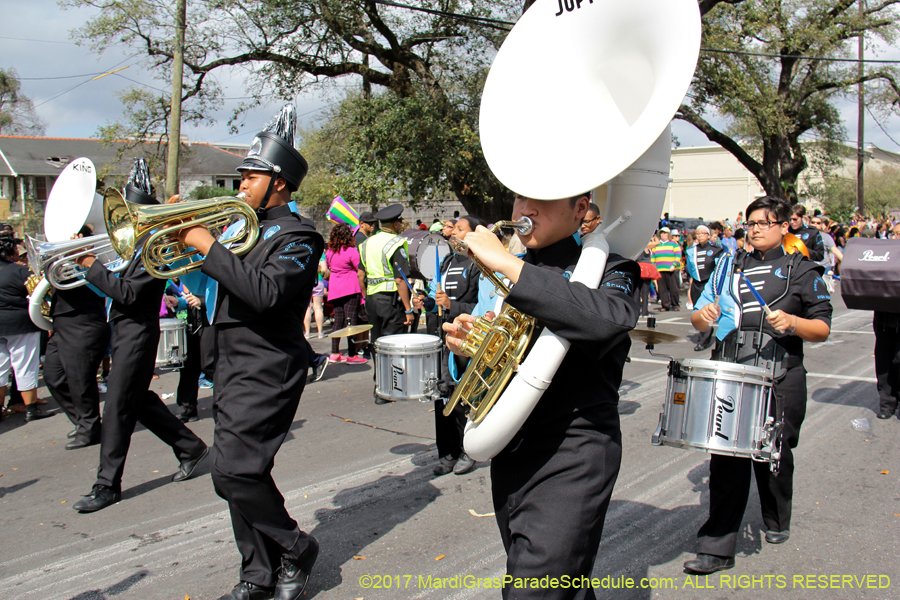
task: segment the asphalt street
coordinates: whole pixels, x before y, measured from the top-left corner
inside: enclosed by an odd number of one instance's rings
[[[619,408],[622,419],[624,455],[593,576],[600,580],[597,598],[631,599],[887,599],[900,597],[900,419],[877,420],[871,313],[847,310],[836,293],[832,336],[826,343],[805,345],[810,397],[796,457],[794,512],[790,541],[778,546],[766,544],[754,486],[740,535],[736,568],[707,578],[687,577],[681,565],[696,552],[696,531],[706,518],[708,502],[708,454],[651,445],[666,387],[666,359],[652,356],[637,342],[626,367]],[[329,366],[322,381],[307,385],[290,433],[276,460],[274,476],[296,521],[320,540],[321,551],[306,597],[321,599],[498,599],[500,591],[487,588],[505,573],[505,557],[492,513],[488,463],[468,475],[435,477],[434,405],[412,402],[376,406],[372,400],[372,363]],[[188,482],[170,482],[179,462],[164,444],[139,426],[133,437],[125,470],[122,501],[94,514],[77,514],[71,506],[90,490],[96,474],[99,447],[64,451],[71,423],[61,414],[27,425],[20,414],[0,421],[0,599],[7,600],[205,600],[226,597],[238,579],[239,560],[225,503],[214,494],[206,462]],[[696,336],[684,311],[658,314],[660,330],[679,335],[679,342],[657,346],[657,352],[691,358],[708,357],[693,351]],[[208,443],[212,443],[211,390],[201,390],[201,420],[189,426]],[[152,386],[160,394],[173,394],[179,374],[165,372]],[[313,339],[317,351],[329,352],[330,340]],[[57,410],[45,387],[38,394]],[[175,398],[165,399],[174,412]]]

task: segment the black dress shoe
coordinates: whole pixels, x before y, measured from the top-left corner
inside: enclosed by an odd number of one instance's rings
[[[893,411],[888,411],[883,409],[877,414],[877,418],[882,420],[889,419],[894,414]]]
[[[53,413],[46,412],[42,410],[39,406],[35,405],[28,405],[26,412],[25,421],[30,422],[49,417],[53,416]]]
[[[301,597],[305,589],[318,554],[319,548],[318,541],[310,535],[308,549],[298,559],[287,555],[282,556],[278,583],[276,584],[274,600],[296,600]]]
[[[683,565],[685,569],[696,574],[710,574],[719,571],[733,568],[736,560],[732,557],[723,557],[702,553],[697,555],[697,559],[686,561]]]
[[[195,422],[199,421],[199,415],[195,412],[190,413],[185,413],[179,414],[177,418],[178,418],[180,422],[184,423]]]
[[[66,450],[72,450],[79,449],[99,444],[101,440],[85,440],[75,439],[64,446]]]
[[[774,544],[780,544],[785,542],[789,539],[790,535],[790,530],[785,530],[783,531],[767,531],[765,534],[765,539],[767,543]]]
[[[261,586],[249,582],[241,581],[232,591],[232,598],[235,600],[271,600],[274,592],[274,588]]]
[[[209,453],[209,447],[204,445],[202,452],[195,458],[182,461],[179,467],[179,471],[172,477],[172,482],[179,482],[189,479],[198,465]]]
[[[70,439],[74,439],[77,434],[77,428],[76,428],[67,433],[67,438]]]
[[[73,505],[73,509],[82,513],[86,513],[98,511],[120,501],[122,493],[114,491],[105,485],[95,484],[92,489],[91,493]]]

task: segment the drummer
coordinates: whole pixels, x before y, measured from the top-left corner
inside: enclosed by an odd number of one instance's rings
[[[430,313],[435,313],[438,305],[443,308],[440,324],[448,323],[461,314],[471,314],[478,300],[479,280],[480,272],[466,254],[450,253],[442,260],[440,270],[441,285],[439,290],[431,289],[431,297],[427,298],[422,294],[413,301],[416,308],[424,308]],[[456,384],[447,367],[449,359],[465,364],[465,359],[453,356],[446,345],[443,349],[440,388],[442,399],[435,400],[435,424],[439,463],[434,469],[434,473],[439,476],[447,474],[451,471],[458,475],[469,473],[475,468],[475,462],[463,452],[463,435],[466,419],[463,404],[458,404],[450,416],[443,416],[444,404],[453,394]],[[459,218],[454,227],[452,237],[462,240],[479,226],[487,227],[487,222],[473,214]]]
[[[691,322],[697,330],[705,333],[713,322],[719,322],[713,360],[745,364],[773,365],[776,421],[782,421],[781,454],[778,474],[771,472],[769,463],[755,462],[749,458],[712,454],[710,461],[710,512],[708,520],[698,531],[698,557],[683,564],[692,573],[707,574],[733,567],[738,533],[750,491],[751,471],[755,474],[768,544],[779,544],[789,540],[794,467],[792,451],[798,444],[800,427],[806,412],[807,388],[803,359],[803,342],[823,342],[829,337],[832,309],[829,295],[821,277],[824,269],[798,253],[786,254],[782,243],[789,226],[791,208],[783,199],[765,196],[748,205],[746,231],[754,250],[749,254],[742,250],[721,259],[694,308]],[[740,271],[764,299],[766,307],[762,307],[745,282],[737,276]],[[715,299],[719,282],[724,277],[719,303]],[[762,334],[760,345],[753,344],[754,334]]]

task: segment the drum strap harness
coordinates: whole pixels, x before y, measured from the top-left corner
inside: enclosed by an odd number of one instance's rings
[[[739,329],[729,333],[717,346],[714,353],[715,359],[735,363],[747,363],[752,356],[754,366],[762,366],[771,372],[774,379],[780,379],[788,369],[802,364],[802,356],[789,356],[781,345],[769,334],[762,331],[765,320],[761,319],[758,331],[744,331]],[[786,285],[783,293],[768,304],[772,305],[783,299],[790,289],[792,273],[796,264],[800,259],[800,253],[789,254],[786,266]],[[739,252],[734,261],[734,273],[742,272],[747,252]],[[728,291],[736,301],[737,306],[741,305],[740,298],[735,298],[733,288]]]

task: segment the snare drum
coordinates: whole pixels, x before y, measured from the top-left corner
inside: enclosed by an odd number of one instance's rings
[[[651,440],[652,444],[700,450],[716,454],[746,457],[761,462],[776,462],[780,456],[780,425],[772,417],[774,404],[772,375],[764,368],[711,360],[680,359],[669,362],[669,374],[664,409],[660,416],[658,428]]]
[[[399,334],[379,337],[375,342],[376,360],[376,395],[387,400],[413,400],[427,401],[439,398],[437,387],[442,342],[438,336],[420,334]]]
[[[183,364],[187,354],[186,333],[186,323],[179,319],[160,319],[160,337],[155,366],[159,368],[180,368]]]

